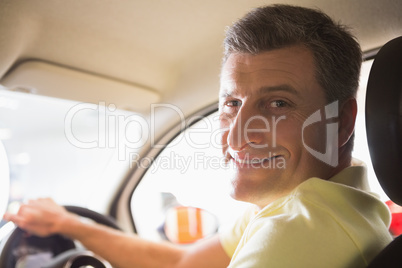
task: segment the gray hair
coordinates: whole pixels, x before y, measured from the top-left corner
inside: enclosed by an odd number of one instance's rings
[[[346,26],[336,23],[328,16],[319,10],[287,5],[272,5],[254,9],[227,29],[224,45],[224,52],[223,63],[233,53],[247,53],[256,54],[293,45],[303,45],[312,51],[316,68],[315,72],[317,81],[324,90],[328,103],[337,100],[341,103],[351,97],[355,97],[358,87],[362,55],[359,44]]]

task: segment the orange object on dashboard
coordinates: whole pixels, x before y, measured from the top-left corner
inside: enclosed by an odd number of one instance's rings
[[[203,210],[199,208],[191,207],[186,207],[176,207],[168,213],[166,221],[166,226],[170,226],[167,228],[165,227],[166,236],[168,237],[171,242],[182,244],[192,243],[204,237],[203,228],[203,221],[202,216]]]

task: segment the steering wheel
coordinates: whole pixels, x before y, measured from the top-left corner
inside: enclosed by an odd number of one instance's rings
[[[46,237],[40,237],[32,235],[28,235],[25,231],[17,227],[12,232],[6,240],[0,254],[0,267],[9,268],[15,268],[18,262],[35,262],[35,267],[52,268],[74,268],[83,267],[106,268],[111,268],[110,264],[98,256],[87,250],[77,248],[73,240],[57,234]],[[99,223],[118,230],[122,230],[112,218],[82,207],[74,206],[65,206],[66,210]],[[31,259],[27,260],[28,255]],[[24,267],[23,265],[18,267]]]

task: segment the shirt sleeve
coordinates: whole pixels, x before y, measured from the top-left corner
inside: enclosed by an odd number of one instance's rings
[[[254,217],[257,212],[256,206],[250,206],[233,224],[221,227],[219,231],[219,236],[221,244],[227,255],[228,255],[231,259],[233,255],[249,222],[252,217]]]
[[[232,261],[229,267],[233,268],[242,267],[300,267],[304,268],[321,267],[363,267],[367,265],[358,253],[355,244],[335,222],[327,221],[322,221],[318,226],[302,217],[296,216],[295,218],[287,217],[279,217],[265,222],[255,228],[248,229],[247,234],[250,235],[242,246],[241,250],[236,251],[236,255]],[[348,266],[348,263],[353,265]]]

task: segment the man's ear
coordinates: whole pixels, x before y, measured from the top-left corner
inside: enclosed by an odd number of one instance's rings
[[[338,135],[339,143],[339,147],[343,146],[347,143],[354,132],[355,122],[356,117],[357,113],[357,103],[355,98],[350,98],[344,102],[340,108],[339,119],[339,131]]]

